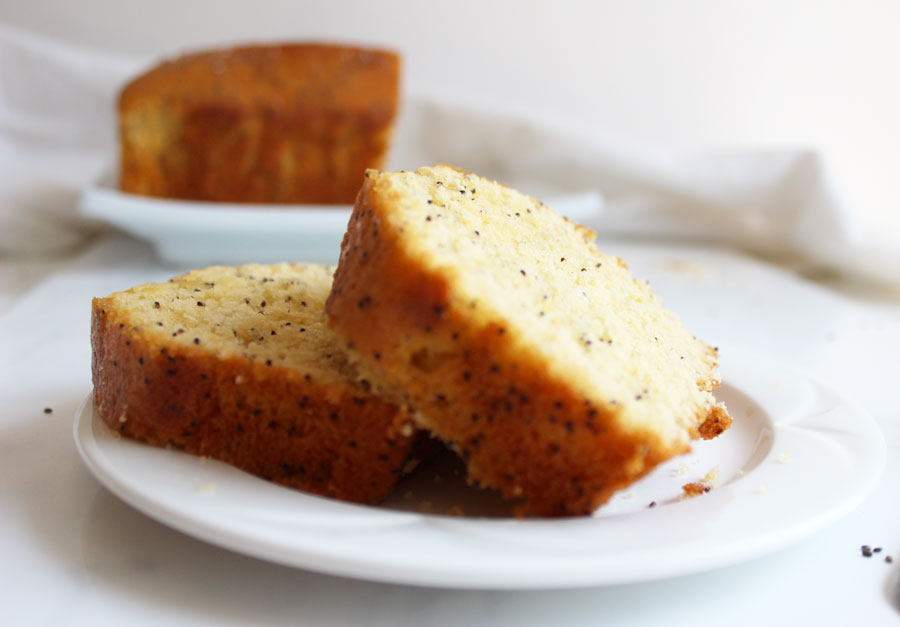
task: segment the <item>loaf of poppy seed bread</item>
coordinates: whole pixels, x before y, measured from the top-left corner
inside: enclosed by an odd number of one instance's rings
[[[719,384],[715,351],[687,331],[674,314],[663,308],[645,282],[634,280],[621,260],[597,252],[593,232],[556,215],[550,208],[505,186],[445,165],[409,172],[368,172],[351,217],[326,310],[328,321],[378,392],[415,410],[418,426],[430,430],[461,455],[472,483],[497,489],[509,498],[522,500],[521,514],[547,516],[589,514],[620,490],[672,456],[689,451],[691,439],[719,435],[732,420],[710,392]]]
[[[373,396],[360,381],[324,320],[323,309],[334,268],[316,265],[277,264],[211,268],[191,272],[164,283],[144,285],[93,300],[91,339],[93,351],[92,367],[95,406],[103,420],[120,434],[158,446],[171,446],[193,454],[214,458],[278,483],[317,494],[360,503],[378,503],[393,489],[415,441],[414,429],[396,406]]]
[[[120,188],[125,192],[158,197],[208,201],[262,203],[352,203],[367,167],[383,167],[398,101],[400,59],[394,52],[355,47],[307,43],[261,45],[192,53],[159,65],[133,80],[121,92],[118,104],[120,147]]]

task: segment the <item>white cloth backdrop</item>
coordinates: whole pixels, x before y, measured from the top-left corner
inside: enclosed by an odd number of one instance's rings
[[[511,118],[503,113],[458,108],[411,95],[406,100],[393,151],[392,165],[408,169],[437,162],[450,163],[496,179],[543,198],[598,190],[604,200],[602,208],[584,222],[602,234],[710,241],[739,248],[806,271],[828,270],[900,286],[900,235],[873,241],[863,238],[841,187],[840,173],[831,171],[823,158],[810,150],[698,155],[663,154],[607,140],[592,129],[570,128],[561,120]],[[78,216],[77,195],[115,164],[116,150],[114,103],[118,90],[127,79],[153,63],[154,59],[108,55],[66,45],[0,25],[0,255],[48,255],[71,251],[101,226]]]

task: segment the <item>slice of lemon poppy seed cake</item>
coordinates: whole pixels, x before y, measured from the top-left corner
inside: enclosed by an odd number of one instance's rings
[[[354,208],[326,309],[329,323],[377,391],[414,409],[418,425],[441,438],[464,458],[471,483],[498,489],[508,498],[523,499],[522,513],[545,516],[589,514],[619,490],[672,456],[689,451],[691,439],[715,437],[730,425],[732,419],[711,392],[719,383],[715,351],[687,331],[675,315],[662,307],[645,282],[634,280],[621,260],[597,252],[591,231],[563,219],[541,203],[499,184],[446,165],[409,172],[369,171]]]
[[[384,499],[395,485],[414,443],[414,430],[397,406],[373,396],[359,380],[322,315],[334,268],[315,265],[276,264],[209,268],[188,273],[164,283],[144,285],[93,301],[92,332],[94,397],[99,416],[118,433],[157,446],[172,446],[188,452],[221,460],[251,473],[294,488],[354,502],[377,503]]]

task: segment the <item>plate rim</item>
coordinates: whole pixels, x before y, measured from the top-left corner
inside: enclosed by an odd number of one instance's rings
[[[181,220],[184,229],[197,228],[208,228],[213,219],[218,229],[243,228],[247,227],[267,232],[273,228],[307,227],[319,223],[328,228],[345,227],[352,210],[352,204],[284,204],[226,203],[151,197],[128,193],[102,184],[96,184],[83,190],[80,199],[80,209],[83,214],[91,217],[105,219],[115,223],[123,220],[140,222],[157,226],[170,226],[173,220]]]
[[[121,191],[105,176],[82,189],[78,201],[78,212],[84,217],[105,223],[150,243],[162,261],[179,265],[200,265],[303,260],[332,264],[337,262],[343,237],[352,214],[353,205],[231,203],[151,197]],[[561,214],[583,221],[602,212],[603,198],[598,190],[588,189],[556,196],[551,202]]]

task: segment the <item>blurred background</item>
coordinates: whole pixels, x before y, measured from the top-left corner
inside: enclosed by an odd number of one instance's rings
[[[107,53],[152,59],[202,47],[240,42],[297,39],[332,40],[390,46],[405,55],[405,92],[529,116],[554,118],[617,142],[678,152],[703,152],[752,148],[809,149],[821,152],[833,167],[867,236],[878,238],[886,232],[900,233],[900,192],[896,183],[900,157],[900,2],[884,1],[759,0],[755,1],[559,0],[552,2],[497,0],[379,0],[296,1],[178,0],[123,2],[116,0],[1,0],[0,18],[5,24]]]

